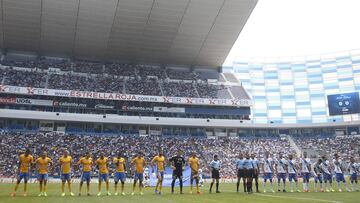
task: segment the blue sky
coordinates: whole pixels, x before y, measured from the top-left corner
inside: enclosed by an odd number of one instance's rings
[[[360,0],[259,0],[257,5],[225,61],[224,65],[231,65],[232,61],[237,59],[287,57],[292,56],[302,56],[311,55],[356,49],[360,48]]]

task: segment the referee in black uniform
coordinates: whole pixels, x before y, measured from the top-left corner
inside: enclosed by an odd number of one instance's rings
[[[214,160],[212,160],[210,164],[212,180],[210,187],[210,188],[209,192],[211,193],[212,192],[212,188],[215,181],[216,181],[216,193],[220,193],[219,189],[219,185],[220,173],[219,173],[221,166],[221,162],[218,158],[218,155],[214,155]]]

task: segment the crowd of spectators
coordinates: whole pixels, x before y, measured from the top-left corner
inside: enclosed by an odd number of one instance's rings
[[[0,73],[3,79],[0,82],[2,82],[7,85],[17,86],[36,87],[44,87],[45,85],[47,74],[42,72],[32,71],[20,71],[9,69],[0,69]]]
[[[165,82],[161,84],[163,89],[164,95],[168,96],[181,97],[198,97],[198,96],[195,89],[193,85],[193,83],[175,82]]]
[[[356,156],[354,157],[360,156],[360,139],[355,137],[341,137],[316,137],[296,138],[294,139],[295,143],[304,150],[308,150],[313,151],[313,155],[321,156],[324,155],[329,155],[331,157],[336,153],[346,160],[348,160],[352,156]]]
[[[0,61],[4,67],[0,68],[1,77],[6,79],[0,81],[5,85],[38,87],[56,89],[110,92],[117,92],[133,94],[163,96],[192,97],[209,98],[232,99],[227,87],[219,85],[208,84],[206,80],[202,80],[194,71],[167,68],[142,65],[136,65],[112,63],[106,63],[82,61],[76,61],[72,62],[65,60],[37,59],[39,60],[6,60]],[[59,72],[52,70],[47,70],[50,68],[57,68],[63,72]],[[28,68],[28,70],[23,69]]]

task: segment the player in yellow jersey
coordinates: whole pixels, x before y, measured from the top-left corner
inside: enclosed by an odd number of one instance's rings
[[[51,159],[48,157],[46,152],[43,152],[41,156],[36,161],[36,163],[38,171],[38,180],[40,184],[40,194],[37,196],[47,196],[47,184],[49,168],[49,164],[51,167],[53,163]]]
[[[31,167],[34,162],[34,158],[33,157],[30,153],[30,149],[26,149],[25,153],[19,155],[19,163],[17,180],[13,193],[12,192],[11,196],[16,196],[16,192],[20,183],[23,178],[24,180],[24,196],[27,196],[27,183],[30,177],[30,173]]]
[[[146,163],[142,152],[138,152],[137,156],[133,159],[132,158],[131,164],[135,166],[135,173],[133,187],[133,192],[130,194],[133,195],[135,194],[135,189],[137,181],[139,180],[139,187],[140,195],[143,195],[142,189],[143,187],[143,183],[144,175],[143,177],[144,169],[145,165],[146,167]]]
[[[200,194],[199,183],[199,173],[198,173],[200,166],[199,160],[196,156],[196,154],[194,151],[188,161],[189,164],[191,169],[190,189],[190,193],[192,193],[193,187],[193,183],[194,179],[196,183],[197,194]]]
[[[104,155],[103,151],[100,155],[100,156],[96,161],[97,166],[99,170],[99,177],[98,188],[98,192],[97,196],[101,196],[101,188],[102,182],[103,180],[106,184],[106,193],[109,197],[111,194],[109,191],[109,182],[108,173],[109,173],[107,165],[108,165],[108,158],[104,156]]]
[[[63,154],[64,155],[60,157],[59,162],[61,169],[61,178],[62,182],[61,189],[62,193],[61,196],[65,196],[65,184],[67,181],[68,185],[68,190],[71,196],[74,196],[74,193],[72,192],[71,185],[71,171],[72,157],[69,155],[67,150],[64,150]]]
[[[118,153],[117,158],[116,156],[113,160],[114,165],[115,163],[116,168],[116,172],[114,177],[115,187],[115,195],[118,195],[118,182],[121,181],[121,195],[125,195],[124,190],[124,186],[126,178],[125,172],[126,170],[126,160],[122,154],[124,153]]]
[[[78,165],[82,165],[82,174],[79,189],[79,196],[81,196],[81,193],[83,182],[86,181],[87,187],[87,195],[90,196],[90,187],[91,173],[90,175],[92,168],[93,163],[90,152],[86,153],[85,157],[80,158],[80,159],[77,164]]]
[[[166,160],[164,156],[162,151],[159,151],[158,155],[153,158],[151,162],[151,165],[154,165],[155,161],[157,165],[157,180],[155,191],[155,194],[157,194],[161,195],[162,193],[162,185],[164,176],[165,164],[165,160]]]

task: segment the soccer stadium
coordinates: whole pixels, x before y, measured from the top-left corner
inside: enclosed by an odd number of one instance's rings
[[[358,27],[360,3],[356,1],[296,0],[0,0],[0,203],[39,202],[106,202],[171,203],[192,202],[252,202],[259,203],[292,202],[359,203],[360,199],[359,185],[360,159],[360,31]]]

